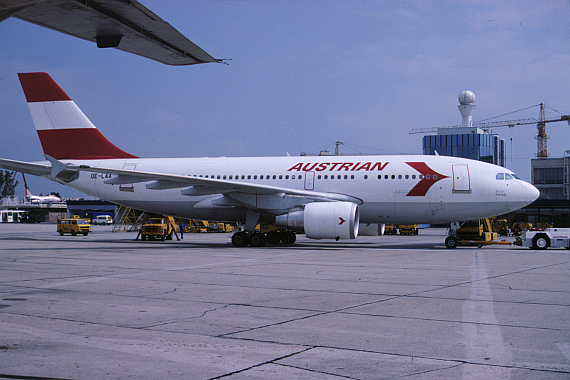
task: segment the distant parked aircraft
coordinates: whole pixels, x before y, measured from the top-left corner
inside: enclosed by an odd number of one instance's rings
[[[54,195],[42,196],[38,196],[32,195],[28,188],[26,186],[25,193],[25,197],[28,202],[33,203],[54,203],[61,202],[61,198],[58,197]]]

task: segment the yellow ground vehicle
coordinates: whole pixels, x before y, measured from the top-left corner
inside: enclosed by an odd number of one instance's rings
[[[493,224],[493,231],[497,233],[501,236],[508,236],[509,232],[508,221],[505,219],[497,219]]]
[[[515,236],[520,236],[522,232],[523,231],[532,229],[533,227],[532,223],[524,222],[518,222],[514,223],[511,229],[512,234]]]
[[[400,234],[401,235],[418,235],[419,230],[418,227],[419,227],[418,224],[415,224],[411,225],[400,225],[398,226]]]
[[[148,218],[141,228],[140,234],[142,241],[149,240],[159,239],[163,241],[168,240],[172,240],[172,236],[174,231],[175,225],[174,218],[167,216],[156,217]]]
[[[385,226],[384,235],[396,235],[397,233],[397,227],[391,224],[386,224]]]
[[[74,217],[73,218],[61,219],[58,222],[57,227],[57,231],[60,235],[64,235],[65,233],[69,233],[73,236],[75,236],[79,233],[83,234],[86,237],[91,230],[91,226],[88,220],[80,218]]]
[[[497,239],[497,233],[493,231],[490,220],[487,217],[486,219],[482,219],[467,221],[456,232],[456,237],[461,240],[493,241]]]

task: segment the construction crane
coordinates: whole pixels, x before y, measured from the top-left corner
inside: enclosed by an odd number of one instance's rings
[[[538,105],[540,107],[539,118],[538,120],[532,118],[528,119],[509,120],[484,123],[485,122],[473,123],[473,127],[481,128],[488,133],[490,128],[501,127],[512,127],[522,125],[526,125],[537,124],[537,134],[535,138],[537,139],[537,158],[548,158],[547,145],[548,136],[546,133],[546,123],[565,121],[570,125],[570,115],[562,115],[561,117],[553,119],[545,119],[545,106],[543,102]],[[456,126],[442,127],[437,127],[413,129],[409,134],[426,133],[436,132],[440,128],[459,128],[463,126]]]

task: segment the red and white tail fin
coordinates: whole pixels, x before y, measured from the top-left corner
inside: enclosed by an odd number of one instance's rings
[[[138,158],[120,149],[107,140],[89,120],[71,99],[47,73],[22,73],[18,74],[44,153],[57,159],[104,159],[127,158]]]
[[[25,189],[25,196],[26,198],[30,197],[34,197],[33,196],[27,187]]]

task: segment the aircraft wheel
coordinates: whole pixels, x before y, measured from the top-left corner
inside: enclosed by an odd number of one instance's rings
[[[550,244],[549,239],[546,235],[542,234],[538,234],[534,237],[533,242],[533,249],[538,249],[543,250],[548,248]]]
[[[296,236],[294,232],[289,231],[285,231],[282,236],[281,241],[282,239],[283,244],[287,244],[289,245],[295,243],[296,239]]]
[[[250,238],[250,245],[253,247],[262,247],[266,245],[267,241],[265,234],[261,233],[253,233]]]
[[[270,244],[278,244],[281,240],[279,233],[275,231],[272,231],[267,234],[267,243]]]
[[[232,239],[232,244],[236,247],[244,247],[248,245],[249,241],[247,234],[244,232],[237,232],[233,234]]]
[[[454,236],[448,236],[445,241],[445,244],[446,248],[451,249],[453,249],[457,247],[458,243],[458,239]]]

